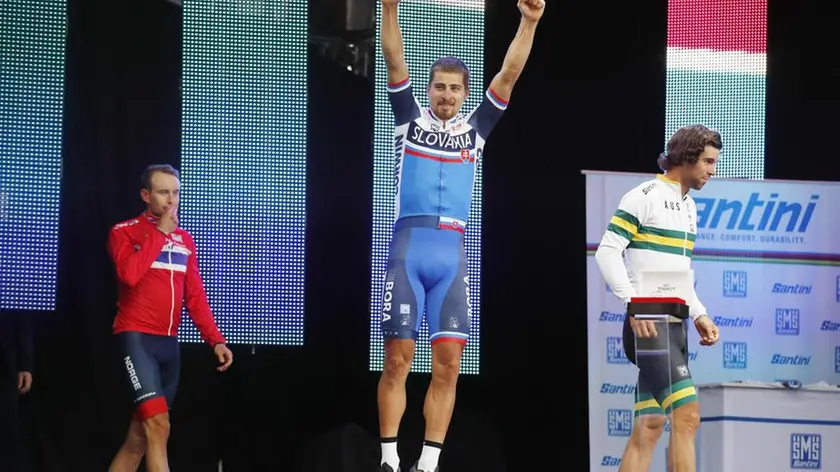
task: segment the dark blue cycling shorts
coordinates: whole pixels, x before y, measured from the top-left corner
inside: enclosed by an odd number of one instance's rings
[[[154,335],[130,331],[116,334],[125,378],[136,409],[135,418],[143,420],[159,414],[168,412],[174,401],[178,385],[180,372],[180,349],[177,337]]]
[[[424,308],[429,328],[430,340],[432,344],[451,340],[465,345],[469,336],[471,320],[467,263],[462,226],[442,225],[438,217],[408,217],[397,221],[391,242],[384,285],[381,323],[385,339],[416,339],[422,323]]]

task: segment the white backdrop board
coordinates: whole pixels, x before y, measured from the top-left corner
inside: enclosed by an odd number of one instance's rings
[[[750,380],[768,382],[794,380],[807,384],[821,381],[840,384],[840,211],[836,210],[840,197],[840,185],[828,182],[797,182],[712,179],[701,191],[691,191],[698,208],[698,232],[692,263],[697,294],[721,330],[721,339],[715,347],[700,347],[696,331],[689,329],[689,367],[696,384]],[[587,272],[590,433],[591,470],[616,470],[630,432],[637,369],[624,356],[621,335],[625,307],[608,289],[593,256],[610,219],[624,193],[656,175],[583,171],[586,179]],[[658,448],[651,472],[665,471],[665,437]]]

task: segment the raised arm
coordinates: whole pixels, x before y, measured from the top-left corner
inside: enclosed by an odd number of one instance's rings
[[[496,96],[504,102],[509,101],[514,85],[520,76],[530,54],[537,25],[543,13],[545,6],[544,0],[519,0],[518,5],[522,16],[518,30],[508,49],[501,69],[491,82],[490,89]]]
[[[382,49],[387,68],[389,84],[398,84],[408,79],[408,68],[405,60],[404,45],[403,40],[398,21],[398,6],[399,0],[382,0],[382,9],[381,28],[380,32]]]

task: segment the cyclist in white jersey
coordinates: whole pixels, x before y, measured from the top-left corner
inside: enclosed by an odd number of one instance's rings
[[[432,346],[432,378],[424,404],[425,438],[421,456],[410,472],[437,472],[439,456],[452,414],[462,353],[470,328],[469,294],[464,236],[474,183],[476,161],[481,158],[485,141],[505,110],[513,88],[523,69],[530,53],[537,24],[544,11],[544,0],[519,0],[517,4],[521,14],[519,29],[509,48],[500,71],[492,80],[479,105],[465,116],[459,113],[470,90],[469,70],[461,60],[453,57],[442,58],[432,65],[425,91],[431,106],[422,108],[415,93],[421,91],[422,83],[410,80],[397,13],[399,0],[382,0],[381,42],[388,73],[388,94],[394,116],[397,195],[397,213],[390,249],[383,293],[382,328],[385,341],[385,362],[377,393],[382,453],[380,472],[398,472],[397,435],[406,404],[405,382],[414,356],[415,343],[425,309]]]
[[[668,141],[666,153],[659,156],[658,164],[665,173],[639,185],[624,195],[603,237],[595,256],[601,273],[615,295],[626,304],[637,294],[640,272],[652,270],[689,270],[697,229],[697,214],[695,202],[688,194],[690,189],[700,190],[714,174],[722,145],[720,134],[702,125],[691,125],[677,130]],[[619,472],[647,472],[657,443],[663,431],[667,415],[671,420],[671,441],[668,460],[669,471],[695,472],[695,436],[700,423],[698,398],[688,366],[687,349],[687,327],[684,321],[669,323],[670,363],[653,356],[636,357],[634,335],[640,338],[657,338],[654,321],[636,320],[628,315],[623,330],[624,346],[627,356],[639,369],[634,408],[636,419],[619,467]],[[710,346],[717,342],[720,332],[693,291],[688,301],[690,318],[698,331],[701,345]],[[626,267],[621,253],[627,257]]]

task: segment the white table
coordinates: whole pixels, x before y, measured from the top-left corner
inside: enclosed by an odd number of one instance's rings
[[[698,438],[698,472],[705,472],[785,472],[803,470],[840,471],[840,408],[840,388],[826,386],[822,388],[805,386],[796,390],[773,384],[732,382],[698,385],[702,421]]]

